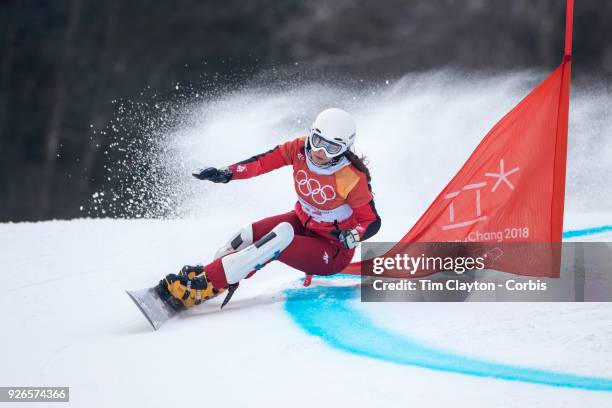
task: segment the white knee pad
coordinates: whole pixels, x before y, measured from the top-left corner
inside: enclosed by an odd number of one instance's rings
[[[222,258],[222,263],[228,284],[233,284],[238,282],[246,277],[251,271],[259,269],[267,262],[278,257],[283,250],[292,242],[294,235],[293,227],[288,222],[282,222],[256,242],[243,249],[228,255]]]
[[[230,239],[221,247],[217,250],[214,256],[214,259],[217,259],[221,257],[230,253],[235,252],[247,247],[253,243],[253,233],[252,224],[246,224],[230,237]]]

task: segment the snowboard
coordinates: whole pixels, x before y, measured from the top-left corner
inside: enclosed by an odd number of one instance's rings
[[[139,309],[155,330],[157,330],[165,323],[179,313],[161,299],[155,288],[148,288],[139,290],[125,291],[134,302]]]

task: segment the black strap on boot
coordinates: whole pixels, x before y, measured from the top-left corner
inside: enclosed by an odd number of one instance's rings
[[[162,300],[163,301],[176,311],[182,311],[186,309],[186,308],[178,299],[174,298],[167,288],[165,278],[159,282],[159,283],[155,288],[155,290]]]
[[[222,309],[228,304],[239,285],[238,281],[237,283],[231,284],[228,287],[228,292],[226,296],[221,305],[221,309]]]
[[[184,265],[179,274],[187,277],[191,279],[192,278],[200,274],[204,271],[204,269],[202,265],[191,266],[189,265]],[[192,277],[190,274],[193,273]]]

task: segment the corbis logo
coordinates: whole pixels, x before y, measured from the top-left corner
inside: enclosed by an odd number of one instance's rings
[[[327,185],[321,186],[318,180],[309,177],[305,170],[301,170],[296,173],[295,180],[298,186],[298,190],[304,197],[311,197],[314,202],[321,205],[336,198],[336,193],[331,185]]]

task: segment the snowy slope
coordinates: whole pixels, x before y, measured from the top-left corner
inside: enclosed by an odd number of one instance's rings
[[[293,321],[284,307],[284,290],[299,286],[299,274],[277,263],[269,266],[243,285],[225,311],[220,312],[217,305],[205,304],[154,333],[123,291],[150,285],[164,274],[212,252],[219,240],[203,236],[201,230],[222,234],[235,220],[204,219],[173,221],[150,221],[82,220],[0,225],[3,279],[0,283],[0,314],[4,329],[0,334],[0,344],[5,351],[0,378],[0,385],[70,385],[72,406],[90,407],[131,406],[167,407],[194,403],[194,395],[210,391],[205,400],[227,406],[311,406],[316,403],[362,406],[395,406],[412,402],[434,406],[605,406],[612,403],[612,393],[554,387],[456,374],[395,364],[337,350],[321,339],[307,334]],[[362,304],[354,303],[376,323],[436,347],[501,362],[570,373],[612,378],[612,305],[606,304]],[[345,281],[314,281],[319,285],[351,285]]]
[[[83,220],[0,224],[0,320],[0,346],[5,351],[0,371],[0,385],[71,386],[71,407],[141,406],[162,407],[220,404],[224,406],[409,406],[500,407],[523,406],[612,406],[612,393],[459,374],[402,363],[402,353],[412,352],[411,347],[445,351],[456,358],[480,358],[489,362],[577,375],[612,379],[612,304],[596,304],[488,304],[361,304],[355,298],[339,299],[337,293],[351,293],[355,281],[314,279],[315,287],[299,293],[301,274],[274,262],[242,285],[226,309],[218,311],[219,300],[200,306],[154,333],[123,290],[147,287],[187,263],[206,262],[220,244],[241,224],[289,210],[295,201],[287,169],[247,181],[218,185],[196,182],[188,175],[195,166],[229,164],[266,150],[291,137],[303,134],[314,114],[324,106],[343,106],[356,115],[360,131],[358,149],[369,156],[377,207],[384,221],[376,240],[398,240],[462,164],[487,130],[547,73],[467,78],[443,72],[407,76],[394,84],[348,89],[329,84],[302,84],[286,89],[259,87],[229,94],[185,110],[184,125],[161,135],[154,132],[150,140],[162,140],[150,155],[135,155],[107,166],[109,179],[136,182],[137,188],[118,192],[105,187],[84,206],[84,214],[107,216],[114,207],[122,216],[171,215],[177,220]],[[573,230],[612,225],[611,183],[612,159],[610,96],[599,90],[581,91],[572,92],[565,230]],[[342,340],[359,337],[393,351],[386,359],[354,349],[349,351]],[[361,321],[335,322],[333,313],[321,318],[320,312],[341,310],[360,315]],[[612,240],[612,232],[576,237],[580,240]],[[108,147],[130,151],[119,129],[116,144]],[[400,347],[387,346],[389,338],[397,338]],[[297,292],[306,303],[293,303]]]

